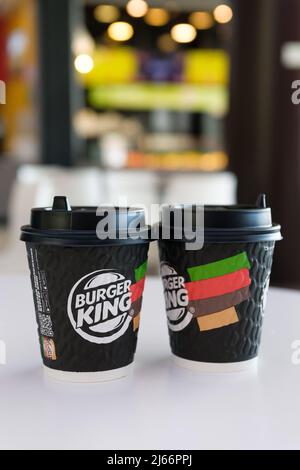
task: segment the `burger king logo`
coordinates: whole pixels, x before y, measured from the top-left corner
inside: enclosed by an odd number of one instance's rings
[[[193,318],[193,312],[189,312],[189,300],[188,293],[185,287],[185,281],[183,277],[178,275],[175,269],[166,263],[161,263],[161,274],[163,282],[165,299],[168,322],[168,325],[171,330],[177,332],[182,330],[190,323]]]
[[[68,300],[68,315],[71,323],[74,329],[81,337],[90,342],[98,344],[107,344],[113,342],[124,334],[132,320],[131,303],[131,281],[126,279],[123,275],[109,270],[100,270],[89,274],[80,279],[74,286],[71,291]]]

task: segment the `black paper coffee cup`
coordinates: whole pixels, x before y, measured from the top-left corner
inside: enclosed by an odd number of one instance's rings
[[[114,379],[127,375],[135,355],[148,255],[149,243],[143,210],[131,208],[101,208],[101,212],[94,207],[70,207],[65,197],[56,197],[52,208],[32,209],[31,226],[22,227],[21,239],[26,242],[42,358],[47,373],[54,378],[79,382],[89,382]],[[108,227],[110,220],[115,234],[101,232],[104,226]],[[99,229],[99,220],[102,225]]]
[[[224,207],[204,206],[204,246],[200,249],[191,249],[190,236],[178,240],[178,227],[174,221],[184,221],[184,211],[190,212],[191,220],[195,221],[196,206],[177,206],[165,208],[164,220],[168,220],[169,213],[171,240],[161,238],[159,243],[161,264],[161,273],[164,289],[171,349],[177,364],[196,369],[212,371],[230,371],[244,369],[256,363],[261,338],[263,318],[271,272],[275,242],[281,239],[280,226],[272,223],[271,210],[266,207],[264,195],[259,198],[257,206],[230,206]],[[195,233],[200,227],[194,227]]]

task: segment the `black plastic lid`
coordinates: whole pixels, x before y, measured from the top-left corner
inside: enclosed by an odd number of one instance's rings
[[[53,206],[48,208],[36,208],[31,210],[31,224],[21,228],[21,241],[34,243],[76,246],[128,244],[144,243],[148,241],[149,229],[145,222],[145,210],[138,208],[128,208],[108,206],[92,207],[70,207],[67,197],[61,196],[56,196],[53,202]]]
[[[204,242],[233,242],[237,243],[246,242],[269,241],[277,241],[282,239],[280,225],[272,223],[272,218],[271,209],[267,206],[265,194],[260,194],[255,205],[202,206],[192,205],[183,205],[165,206],[162,210],[162,223],[170,229],[171,239],[179,239],[174,236],[175,231],[183,233],[182,241],[190,241],[192,234],[201,230],[201,227],[197,226],[197,220],[196,215],[197,211],[204,211]],[[186,227],[183,232],[183,226],[184,214],[188,214],[192,223],[190,232]]]

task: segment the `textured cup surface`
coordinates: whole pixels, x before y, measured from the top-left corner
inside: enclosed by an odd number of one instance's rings
[[[275,241],[251,243],[207,243],[201,250],[191,251],[185,250],[185,243],[161,240],[159,244],[161,265],[161,273],[164,286],[171,350],[178,357],[189,360],[212,363],[231,363],[249,360],[257,356],[261,338],[263,317],[270,277]]]
[[[31,277],[41,351],[44,365],[49,368],[67,372],[96,372],[107,371],[125,367],[133,362],[136,347],[149,244],[110,246],[68,247],[27,243],[27,251]]]

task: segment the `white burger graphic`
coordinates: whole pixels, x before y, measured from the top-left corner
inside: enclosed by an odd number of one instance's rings
[[[86,275],[75,284],[70,293],[68,300],[68,315],[74,329],[81,337],[90,342],[100,344],[107,344],[112,342],[119,338],[126,332],[132,319],[131,304],[131,281],[126,279],[123,275],[109,270],[101,270]]]
[[[173,331],[177,332],[182,330],[190,323],[193,318],[193,313],[189,311],[189,300],[187,291],[184,284],[184,278],[177,273],[176,270],[167,263],[163,262],[161,265],[161,274],[163,282],[167,315],[169,328]]]

